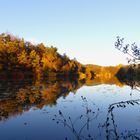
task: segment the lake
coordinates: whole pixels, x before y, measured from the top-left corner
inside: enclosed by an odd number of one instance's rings
[[[140,139],[140,91],[136,89],[133,89],[129,86],[114,80],[110,81],[105,81],[94,79],[93,81],[57,80],[50,80],[50,82],[42,81],[44,82],[35,82],[28,80],[22,81],[12,81],[12,80],[0,82],[0,139],[3,140],[107,140]]]

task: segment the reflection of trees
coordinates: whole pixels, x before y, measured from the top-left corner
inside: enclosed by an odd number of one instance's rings
[[[103,77],[102,75],[102,77],[98,76],[100,77],[95,77],[95,78],[91,80],[92,79],[86,79],[85,85],[86,84],[88,86],[94,86],[104,84],[114,85],[119,86],[121,87],[125,85],[125,83],[121,83],[117,78],[118,77],[113,76],[108,78]]]
[[[18,89],[23,88],[25,88],[25,86],[31,86],[32,84],[32,80],[23,80],[19,81],[9,80],[1,80],[0,83],[0,100],[7,98],[11,98],[11,97],[15,96],[15,95],[18,90]]]
[[[34,106],[38,108],[42,108],[45,105],[51,105],[49,106],[55,105],[58,98],[62,96],[64,97],[68,95],[70,91],[71,92],[74,92],[83,85],[83,81],[79,81],[73,80],[74,81],[64,80],[60,80],[58,81],[52,81],[48,83],[44,82],[36,84],[38,82],[26,81],[22,82],[18,81],[19,82],[9,81],[1,81],[0,84],[0,120],[2,120],[15,115],[23,112],[28,110],[32,107]]]
[[[140,84],[140,76],[139,76],[140,74],[139,65],[135,66],[128,66],[120,68],[116,75],[116,76],[121,83],[129,86],[133,89],[139,90]]]
[[[49,82],[38,82],[40,81],[33,82],[32,80],[26,79],[19,80],[13,79],[6,80],[4,79],[0,81],[0,114],[1,120],[10,116],[13,116],[26,110],[28,110],[33,106],[38,107],[36,108],[41,108],[45,105],[49,105],[51,106],[56,104],[59,97],[63,96],[63,97],[67,96],[70,92],[74,92],[75,93],[77,89],[84,85],[96,85],[104,83],[110,84],[114,84],[119,85],[118,79],[117,81],[116,78],[107,79],[102,77],[95,77],[97,78],[93,79],[88,78],[80,80],[74,79],[66,79],[68,80],[61,78],[57,79],[55,78],[51,78],[50,77]]]
[[[62,79],[50,78],[48,82],[42,81],[37,81],[35,82],[30,80],[8,81],[4,80],[0,81],[0,120],[2,121],[14,116],[21,114],[26,111],[33,107],[40,108],[46,105],[52,106],[56,104],[59,97],[65,97],[71,92],[77,93],[75,91],[84,85],[88,85],[111,84],[115,84],[121,86],[125,84],[132,86],[129,84],[130,82],[134,85],[138,85],[139,81],[134,79],[133,81],[127,79],[126,78],[127,82],[122,82],[123,84],[120,84],[118,80],[114,77],[107,78],[101,77],[95,77],[95,79],[84,79],[80,80],[74,79]],[[72,116],[65,114],[61,109],[52,118],[56,123],[64,125],[64,127],[70,129],[76,140],[81,140],[88,139],[90,140],[98,138],[99,135],[92,132],[93,125],[92,122],[96,119],[99,114],[99,109],[92,101],[92,106],[89,105],[91,101],[88,100],[84,97],[82,97],[82,103],[84,104],[83,108],[83,112],[76,118]],[[106,122],[102,127],[106,132],[106,139],[133,139],[140,139],[140,135],[137,130],[129,131],[131,130],[127,130],[119,134],[117,126],[115,122],[115,115],[113,111],[116,108],[124,108],[129,105],[133,105],[140,104],[140,99],[137,100],[123,101],[111,104],[108,109],[108,113],[107,117]],[[97,125],[97,131],[101,126],[100,122],[98,127]],[[68,137],[65,138],[68,139]]]
[[[105,127],[106,131],[106,138],[107,140],[111,140],[115,139],[113,140],[126,139],[124,140],[129,139],[134,139],[139,140],[140,138],[140,134],[137,129],[133,130],[134,131],[126,130],[125,131],[120,133],[117,129],[117,124],[115,122],[115,114],[113,112],[114,109],[118,108],[122,109],[120,108],[126,108],[128,106],[140,105],[140,99],[135,99],[137,100],[130,100],[118,102],[114,103],[109,106],[108,111],[106,122],[104,126],[102,127]]]

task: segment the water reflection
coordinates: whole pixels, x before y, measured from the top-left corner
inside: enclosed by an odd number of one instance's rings
[[[0,92],[1,97],[0,102],[0,120],[4,120],[8,118],[10,116],[15,115],[20,113],[20,114],[25,111],[27,111],[32,107],[34,106],[41,109],[44,105],[48,105],[51,106],[56,104],[58,98],[62,96],[62,97],[66,97],[70,92],[76,92],[76,90],[80,88],[84,83],[83,81],[74,81],[76,80],[71,81],[67,80],[65,81],[61,79],[60,81],[60,79],[56,81],[50,80],[49,83],[45,82],[41,82],[25,81],[20,82],[18,81],[1,81],[0,84],[1,85]]]
[[[49,82],[45,80],[40,82],[41,81],[25,80],[4,80],[0,81],[0,120],[6,119],[7,118],[12,115],[15,115],[22,112],[27,111],[33,106],[37,106],[36,107],[41,109],[44,105],[48,105],[51,106],[56,104],[59,97],[64,97],[64,98],[71,92],[76,93],[77,90],[83,86],[95,86],[103,84],[108,84],[112,85],[115,84],[119,86],[123,86],[125,84],[120,83],[116,77],[114,77],[111,79],[102,79],[98,77],[94,79],[85,79],[81,80],[73,79],[52,79],[54,78],[49,79]]]
[[[24,80],[0,80],[0,121],[2,122],[10,120],[11,117],[16,118],[15,116],[21,116],[33,108],[39,110],[48,115],[45,115],[47,121],[50,125],[49,127],[45,126],[40,126],[39,129],[44,130],[45,128],[48,132],[52,125],[51,133],[55,133],[57,135],[61,135],[61,139],[69,140],[70,139],[82,140],[105,139],[109,140],[116,139],[140,139],[139,128],[139,124],[137,124],[137,119],[133,117],[139,115],[138,111],[140,103],[140,98],[130,99],[132,98],[127,99],[124,95],[121,96],[126,98],[120,98],[120,93],[118,98],[116,95],[109,100],[102,91],[96,91],[96,88],[101,85],[101,89],[105,87],[105,84],[110,85],[110,87],[110,88],[115,89],[111,85],[116,85],[115,92],[119,93],[116,89],[120,89],[126,85],[129,85],[133,89],[138,86],[138,81],[133,81],[133,86],[127,78],[123,81],[119,81],[116,77],[106,78],[95,77],[95,79],[85,79],[81,80],[71,79],[49,79],[49,83],[47,80],[42,81]],[[98,93],[90,98],[89,93],[86,94],[86,92],[84,89],[85,86],[90,86],[93,88],[89,91],[96,92]],[[57,136],[52,136],[44,135],[47,133],[43,133],[42,139],[52,139],[56,140]],[[126,115],[129,115],[132,119],[128,118],[128,122],[134,121],[131,126],[127,126],[127,123],[120,121],[125,121]],[[33,127],[30,131],[30,134],[26,133],[31,137],[28,139],[31,139],[33,135]],[[113,90],[109,90],[105,91],[111,96]],[[102,96],[97,98],[96,95],[101,94],[102,92]],[[99,98],[103,102],[95,102]],[[31,111],[32,119],[35,117]],[[37,112],[36,116],[42,117]],[[28,123],[24,121],[24,125],[27,125]],[[116,96],[117,101],[113,100]],[[14,123],[18,122],[15,118]],[[62,130],[58,130],[60,126]],[[2,138],[6,139],[6,135]],[[11,125],[8,122],[7,126]],[[133,111],[135,115],[132,116]],[[21,140],[25,138],[20,137]],[[73,99],[71,93],[73,93]],[[125,124],[127,127],[124,128]],[[37,137],[33,139],[38,139]],[[35,124],[38,122],[34,122]]]

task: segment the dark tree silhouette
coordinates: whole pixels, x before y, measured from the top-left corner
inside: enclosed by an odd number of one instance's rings
[[[131,44],[124,44],[124,38],[119,38],[121,37],[117,36],[117,41],[115,42],[115,46],[116,48],[129,56],[127,59],[128,59],[128,63],[137,64],[135,63],[140,63],[140,48],[138,48],[137,44],[135,42]]]
[[[113,111],[117,108],[123,109],[124,108],[128,108],[126,107],[131,106],[140,105],[140,99],[136,99],[134,100],[130,100],[117,102],[109,105],[108,110],[107,118],[105,123],[103,127],[105,127],[106,131],[106,139],[109,140],[114,140],[112,139],[116,140],[123,139],[125,140],[130,139],[134,140],[132,139],[139,140],[140,138],[140,134],[137,129],[131,130],[132,131],[128,130],[124,130],[126,131],[120,133],[117,127],[117,125],[115,121],[115,113]]]
[[[82,114],[78,116],[74,119],[72,119],[72,116],[63,115],[65,114],[60,110],[59,110],[57,115],[56,113],[52,119],[54,121],[58,124],[62,124],[65,128],[67,128],[71,131],[74,136],[76,140],[93,140],[97,138],[100,134],[95,135],[94,133],[90,133],[90,132],[92,128],[93,127],[90,127],[91,124],[93,120],[96,120],[100,112],[100,110],[97,106],[96,104],[91,101],[91,102],[93,106],[91,107],[89,107],[89,99],[88,101],[86,97],[81,96],[82,102],[84,103],[82,107],[83,107],[84,111]],[[82,132],[86,129],[87,131],[87,135],[86,135]],[[81,126],[79,126],[78,122],[82,123],[81,124]],[[67,135],[65,139],[68,140],[69,138],[68,139]]]
[[[139,87],[140,75],[139,77],[140,73],[140,48],[138,48],[137,44],[135,42],[131,44],[124,44],[124,38],[120,38],[118,35],[117,40],[115,43],[115,47],[119,50],[125,54],[129,55],[128,56],[127,61],[128,59],[128,64],[130,65],[126,66],[122,66],[118,71],[116,74],[116,75],[119,80],[120,81],[127,84],[128,85],[130,85],[134,90],[134,87]]]

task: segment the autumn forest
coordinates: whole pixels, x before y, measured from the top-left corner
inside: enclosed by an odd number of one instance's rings
[[[54,46],[48,47],[43,44],[44,43],[36,44],[36,45],[24,40],[23,38],[21,39],[10,34],[2,33],[0,36],[0,72],[3,76],[0,77],[2,79],[11,77],[12,78],[27,78],[29,77],[34,79],[35,80],[40,80],[46,78],[53,77],[58,78],[63,77],[68,78],[83,79],[87,78],[89,79],[93,79],[96,75],[96,77],[100,76],[104,77],[108,77],[112,76],[117,75],[123,74],[127,72],[127,69],[131,69],[128,66],[120,65],[119,65],[115,67],[110,66],[106,67],[102,67],[97,65],[92,65],[90,64],[84,65],[80,63],[75,59],[71,59],[65,54],[62,55],[57,52],[57,48],[53,47]],[[121,70],[124,69],[126,70]]]
[[[105,92],[112,94],[112,92],[115,88],[115,86],[119,89],[124,88],[128,86],[133,90],[137,90],[138,87],[140,87],[140,65],[135,63],[133,64],[125,65],[119,64],[115,66],[102,66],[91,64],[82,64],[75,59],[71,59],[65,54],[62,55],[58,53],[57,48],[52,46],[50,47],[46,46],[42,43],[38,44],[33,44],[30,42],[26,41],[22,38],[16,37],[11,34],[2,33],[0,36],[0,122],[10,120],[14,117],[24,116],[25,114],[30,112],[30,110],[35,109],[33,112],[40,110],[46,118],[44,119],[53,126],[52,123],[56,121],[56,125],[61,123],[65,126],[63,129],[64,133],[58,136],[64,137],[66,128],[73,130],[69,137],[70,139],[74,134],[74,139],[80,140],[84,140],[83,135],[87,139],[94,138],[94,134],[88,134],[86,137],[84,130],[88,131],[86,133],[90,132],[92,128],[101,129],[106,132],[106,136],[107,140],[112,138],[108,130],[112,119],[115,124],[114,118],[110,119],[107,116],[106,122],[98,121],[98,116],[100,116],[100,108],[96,105],[100,105],[99,102],[89,105],[92,101],[88,99],[91,95],[87,92],[85,93],[83,92],[80,98],[78,97],[81,92],[79,94],[78,90],[81,89],[84,91],[84,87],[92,87],[93,89],[89,91],[96,92],[96,90],[94,90],[99,88],[99,95]],[[86,110],[74,120],[71,119],[76,116],[76,114],[67,116],[67,114],[71,113],[71,109],[73,104],[73,101],[78,104],[78,108],[80,112]],[[59,109],[59,99],[62,105],[66,102],[70,103],[64,105],[70,111],[66,111],[65,117],[63,114],[65,110],[62,106],[58,111],[55,111],[55,115],[52,116],[53,108]],[[113,113],[113,111],[115,104],[119,107],[124,107],[125,102],[118,102],[110,105],[108,109],[108,113]],[[91,122],[95,119],[99,123],[98,127],[93,125],[91,128],[87,128],[93,123]],[[131,100],[126,102],[133,104],[139,104],[139,100]],[[57,137],[48,136],[45,131],[43,138],[47,137],[54,139]],[[40,130],[44,127],[49,131],[49,127],[46,125],[41,124]],[[33,122],[26,122],[22,123],[26,126]],[[75,99],[70,98],[70,101],[68,99],[71,95],[72,92]],[[108,102],[107,96],[101,98],[107,102]],[[117,41],[117,46],[121,45],[119,38]],[[58,132],[57,126],[54,126],[52,132],[55,128]],[[77,121],[79,121],[80,125],[76,126]],[[40,120],[42,120],[40,113],[39,115]],[[79,101],[74,101],[77,97]],[[30,132],[32,138],[32,128]],[[115,134],[119,132],[113,130]],[[80,129],[80,133],[77,132],[79,128]],[[99,127],[101,122],[104,123]],[[35,116],[31,118],[35,120]],[[77,106],[74,106],[74,111]],[[106,89],[105,91],[100,91],[101,90]],[[108,88],[114,89],[112,91]],[[114,98],[110,97],[110,99],[116,99]],[[127,49],[125,46],[123,49]],[[132,92],[130,94],[132,97]],[[83,122],[85,124],[82,126]],[[98,132],[96,130],[96,135]],[[38,122],[38,119],[35,121]],[[51,120],[48,118],[49,116]],[[67,139],[67,135],[65,139]],[[95,99],[96,102],[96,96]],[[32,117],[32,111],[31,114]]]
[[[86,77],[87,76],[91,78],[95,75],[94,74],[93,71],[92,71],[85,66],[81,64],[77,61],[74,59],[69,59],[69,58],[66,54],[62,55],[61,55],[57,52],[57,48],[53,47],[54,46],[48,47],[47,47],[42,43],[35,45],[22,39],[15,37],[12,35],[4,33],[0,35],[0,70],[2,71],[9,72],[7,71],[16,72],[24,72],[19,74],[24,77],[28,72],[28,76],[34,77],[36,79],[40,79],[44,77],[58,77],[63,75],[64,76],[70,77],[70,76],[74,77],[78,77],[82,76]]]

